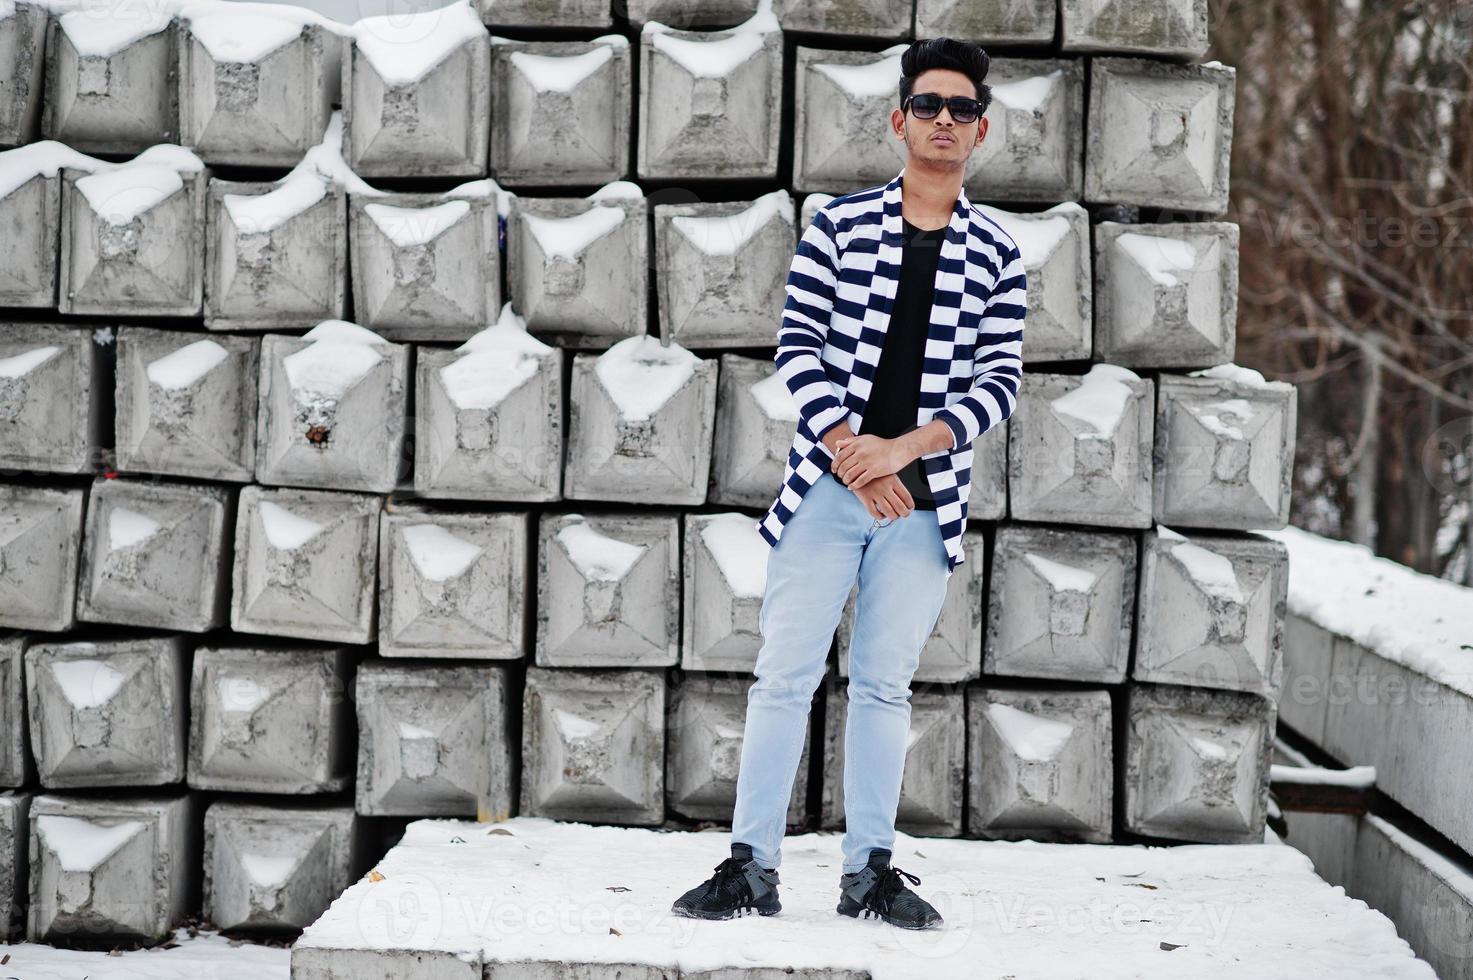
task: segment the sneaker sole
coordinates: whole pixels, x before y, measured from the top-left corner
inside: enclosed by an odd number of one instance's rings
[[[682,917],[712,921],[721,921],[739,917],[749,916],[754,913],[763,916],[771,916],[781,912],[781,905],[770,908],[762,908],[754,906],[745,906],[736,908],[720,914],[704,914],[688,910],[672,908],[672,914]]]
[[[940,920],[927,924],[916,924],[904,922],[865,907],[854,907],[846,908],[843,901],[835,908],[838,914],[861,920],[873,920],[882,921],[899,928],[914,930],[921,930],[941,928],[945,922]]]

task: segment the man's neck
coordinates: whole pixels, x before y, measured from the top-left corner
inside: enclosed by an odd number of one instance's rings
[[[923,163],[913,159],[908,161],[901,180],[902,216],[918,228],[934,230],[948,224],[961,192],[963,179],[963,169],[943,170],[928,167]]]

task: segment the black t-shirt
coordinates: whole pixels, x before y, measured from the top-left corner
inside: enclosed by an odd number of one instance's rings
[[[939,258],[947,227],[930,230],[920,229],[902,217],[904,241],[899,283],[876,372],[859,433],[893,438],[916,428],[924,354]],[[935,510],[935,504],[918,457],[896,473],[910,493],[918,510]]]

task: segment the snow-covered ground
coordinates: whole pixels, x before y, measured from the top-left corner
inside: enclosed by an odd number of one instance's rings
[[[1387,918],[1316,876],[1306,855],[1274,840],[1258,845],[1125,846],[992,842],[897,836],[894,864],[922,878],[917,890],[937,905],[947,921],[945,929],[918,933],[836,915],[841,836],[831,833],[789,836],[783,846],[781,914],[710,923],[671,916],[670,903],[681,891],[706,877],[728,852],[729,835],[598,826],[519,816],[495,825],[436,820],[416,821],[370,876],[353,885],[301,939],[297,946],[444,950],[489,961],[630,962],[693,970],[720,967],[822,967],[867,970],[873,977],[1044,978],[1280,977],[1435,978],[1430,966],[1415,958]]]
[[[22,980],[288,980],[290,949],[249,943],[234,944],[217,933],[202,931],[192,938],[182,929],[176,931],[176,947],[127,951],[115,956],[105,952],[67,950],[33,943],[0,944],[0,977]]]

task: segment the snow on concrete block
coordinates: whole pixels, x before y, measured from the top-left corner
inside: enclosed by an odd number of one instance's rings
[[[74,151],[60,142],[46,140],[0,152],[0,222],[8,231],[0,245],[0,305],[10,307],[55,308],[59,270],[61,167],[70,166],[85,170],[102,165],[102,161]],[[26,20],[25,10],[39,11],[42,24],[45,20],[44,9],[20,3],[18,13],[0,21],[0,90],[4,90],[6,27]],[[8,106],[20,105],[20,99],[8,103],[0,102],[0,115]]]
[[[28,884],[28,816],[31,794],[7,790],[0,794],[0,938],[8,942],[18,938],[27,898]]]
[[[29,637],[20,633],[10,634],[0,633],[0,729],[0,786],[21,787],[31,782],[35,772],[31,751],[25,705],[24,670],[24,653]],[[0,929],[4,928],[5,918],[0,915]]]
[[[270,4],[237,9],[197,3],[181,10],[178,59],[180,142],[193,147],[208,163],[264,167],[293,166],[319,138],[340,98],[342,52],[351,29],[302,7]]]
[[[687,670],[730,670],[751,672],[763,642],[759,623],[766,587],[768,556],[771,550],[746,513],[732,512],[684,515],[683,569],[682,666]]]
[[[134,153],[158,143],[178,143],[177,28],[170,5],[160,4],[137,10],[115,0],[106,0],[97,7],[54,8],[47,28],[44,103],[41,122],[43,138],[60,141],[81,152]]]
[[[640,27],[651,21],[678,28],[687,29],[702,27],[719,28],[748,19],[762,6],[763,0],[700,0],[696,3],[689,0],[624,0],[621,6],[627,9],[627,14],[633,26]]]
[[[362,18],[353,25],[353,42],[343,54],[341,92],[346,130],[345,156],[352,169],[364,176],[486,176],[489,129],[489,35],[469,0],[457,0],[441,7],[409,13],[395,12]]]
[[[1093,291],[1080,285],[1093,281],[1090,224],[1087,211],[1071,200],[1039,212],[1015,213],[977,202],[974,207],[999,224],[1019,247],[1027,275],[1028,311],[1024,342],[1024,357],[1027,364],[1090,359],[1093,348],[1094,316]]]
[[[550,513],[541,516],[538,535],[536,664],[546,667],[623,667],[672,665],[677,661],[680,623],[680,555],[678,518],[673,515]]]
[[[983,44],[1050,45],[1054,39],[1058,13],[1056,0],[1031,0],[1022,4],[1011,0],[917,0],[915,36],[921,38],[944,36],[961,37]]]
[[[0,147],[19,147],[33,142],[38,138],[43,89],[42,85],[45,62],[45,34],[48,21],[48,6],[40,3],[19,2],[12,4],[10,15],[0,21],[0,91],[7,91],[7,97],[0,105]]]
[[[620,501],[634,503],[695,505],[705,503],[709,480],[716,397],[718,361],[701,358],[674,342],[663,344],[654,336],[643,334],[619,342],[600,355],[578,353],[573,357],[568,454],[563,493],[569,499]]]
[[[708,502],[736,507],[766,508],[781,481],[799,415],[795,399],[777,372],[772,358],[754,358],[732,353],[719,354],[717,408]]]
[[[993,553],[984,668],[987,674],[1113,684],[1125,680],[1134,623],[1137,575],[1136,543],[1133,535],[1010,524],[997,529]]]
[[[0,514],[5,515],[0,525],[0,627],[61,632],[70,629],[75,623],[75,599],[85,497],[84,489],[62,490],[39,487],[0,485]]]
[[[1259,843],[1263,840],[1275,718],[1274,702],[1264,697],[1246,693],[1160,685],[1131,685],[1128,694],[1124,796],[1124,828],[1131,832],[1155,837],[1213,843]]]
[[[785,301],[785,284],[797,240],[793,198],[781,188],[751,201],[657,205],[655,211],[656,279],[659,296],[660,336],[690,348],[768,346],[774,341],[772,311]]]
[[[531,331],[556,337],[562,346],[606,348],[620,340],[646,334],[650,242],[647,219],[649,207],[640,188],[629,181],[615,181],[586,198],[512,198],[509,207],[506,236],[508,294]]]
[[[623,34],[608,34],[586,41],[527,41],[493,37],[491,48],[491,112],[490,167],[500,181],[511,184],[556,185],[588,185],[620,180],[628,176],[628,151],[632,113],[632,48]],[[544,125],[546,119],[558,119],[557,125]]]
[[[637,136],[637,173],[640,178],[775,178],[777,174],[782,83],[783,35],[777,19],[765,3],[752,17],[729,29],[710,31],[680,31],[655,21],[645,23],[641,31],[639,126]]]
[[[895,828],[909,834],[936,837],[958,837],[962,832],[966,736],[962,690],[937,690],[915,691],[909,699],[910,719],[900,797],[895,818]],[[845,750],[849,694],[844,685],[836,683],[828,686],[825,726],[824,767],[822,790],[822,827],[839,829],[845,826],[845,784],[861,778],[858,772],[868,760],[853,759],[854,771],[849,770]]]
[[[1010,516],[1020,520],[1133,528],[1150,527],[1151,517],[1154,382],[1118,365],[1097,363],[1084,376],[1024,374],[1016,411],[1008,423]]]
[[[1084,197],[1087,202],[1129,204],[1221,215],[1227,210],[1236,69],[1214,62],[1206,64],[1170,64],[1154,58],[1091,58],[1090,101],[1087,122]],[[1072,1],[1065,0],[1066,21]]]
[[[997,689],[972,684],[967,690],[968,790],[968,831],[988,839],[1108,842],[1112,836],[1114,782],[1111,701],[1107,691]]]
[[[110,798],[39,795],[32,800],[29,816],[29,907],[26,932],[29,940],[50,943],[80,937],[95,941],[104,939],[152,942],[164,940],[198,902],[199,819],[197,797],[186,794],[166,796],[130,796]]]
[[[504,303],[499,320],[451,351],[424,346],[416,349],[414,435],[414,483],[416,493],[424,497],[492,501],[549,502],[560,498],[563,460],[562,419],[565,394],[563,379],[564,350],[539,341],[527,332],[526,321]]]
[[[1193,60],[1205,53],[1209,43],[1208,0],[1121,0],[1117,3],[1102,5],[1092,0],[1062,0],[1062,48],[1067,51],[1114,51]]]
[[[670,720],[666,728],[666,798],[669,809],[691,820],[713,820],[729,824],[733,816],[743,743],[750,678],[705,675],[689,673],[671,689]],[[799,824],[805,819],[810,743],[809,731],[805,725],[802,747],[786,817],[787,824]]]
[[[230,573],[228,541],[234,526],[234,498],[228,487],[99,477],[94,481],[90,495],[77,600],[77,614],[80,620],[200,633],[226,624]]]
[[[120,471],[245,483],[253,480],[255,466],[260,340],[223,334],[206,338],[190,333],[129,326],[119,329],[117,340],[117,378],[115,396],[115,467]]]
[[[221,801],[210,804],[204,815],[203,916],[219,928],[256,932],[299,931],[314,922],[352,881],[354,865],[358,857],[359,821],[351,807],[310,807],[298,805],[258,805]]]
[[[1236,348],[1239,231],[1236,223],[1202,221],[1152,224],[1101,222],[1095,226],[1094,286],[1095,320],[1094,357],[1099,360],[1131,367],[1192,367],[1230,363]]]
[[[916,0],[775,0],[774,4],[783,30],[846,36],[891,39],[909,37]]]
[[[1227,364],[1182,376],[1160,375],[1155,435],[1154,516],[1158,522],[1190,526],[1245,530],[1280,529],[1288,523],[1297,419],[1297,389],[1288,382],[1268,382],[1254,370]]]
[[[519,813],[563,820],[585,820],[624,825],[659,825],[664,819],[664,784],[666,683],[664,671],[643,669],[617,670],[552,669],[532,667],[527,670],[523,709],[521,796]]]
[[[606,0],[479,0],[481,19],[490,27],[559,28],[605,28],[613,26],[610,3]],[[500,43],[501,38],[496,38],[494,43]]]
[[[374,495],[302,490],[273,489],[249,486],[242,489],[237,512],[232,590],[231,629],[244,632],[349,643],[368,643],[374,635],[377,534],[382,499]]]
[[[380,517],[378,654],[387,657],[432,657],[478,659],[521,659],[527,654],[523,635],[528,632],[529,607],[528,557],[531,517],[528,511],[485,513],[446,513],[402,505]]]
[[[1084,69],[1083,59],[1035,59],[999,58],[993,61],[987,79],[993,98],[985,114],[990,123],[986,137],[968,161],[967,187],[992,200],[1050,203],[1078,200],[1083,189]]]
[[[59,311],[66,314],[198,317],[202,310],[205,242],[204,227],[208,171],[192,151],[176,145],[160,143],[126,162],[89,174],[69,166],[62,170]]]
[[[482,821],[502,820],[510,815],[513,804],[511,774],[514,734],[509,727],[509,683],[504,669],[487,665],[426,666],[373,661],[359,667],[355,687],[359,736],[355,809],[359,814],[379,816],[466,816]]]
[[[392,340],[464,341],[496,316],[501,306],[498,194],[454,190],[443,193],[404,193],[366,197],[355,194],[349,197],[348,221],[354,308],[358,321]]]
[[[967,521],[999,521],[1007,516],[1007,421],[989,429],[972,442],[973,456],[967,514]]]
[[[797,189],[846,193],[856,186],[890,181],[903,164],[900,153],[887,135],[889,112],[897,103],[901,56],[910,44],[900,43],[878,52],[833,50],[798,46],[796,51],[792,185]]]
[[[391,343],[368,329],[342,320],[326,320],[300,337],[269,334],[262,338],[258,400],[256,478],[263,484],[380,492],[391,492],[408,469],[405,444],[409,382],[409,346]]]
[[[36,643],[26,650],[26,687],[31,741],[41,784],[48,789],[166,785],[182,781],[185,771],[188,682],[185,646],[179,636],[160,636],[148,638],[91,642]]]
[[[12,471],[73,474],[91,472],[101,455],[103,402],[112,383],[111,372],[100,351],[101,337],[111,340],[111,331],[48,324],[9,322],[0,333],[0,468]]]
[[[949,584],[940,614],[922,650],[913,681],[929,683],[950,683],[977,678],[981,673],[985,601],[984,582],[986,561],[984,534],[980,528],[963,531],[962,547],[967,562]],[[849,654],[855,638],[859,586],[857,580],[849,594],[837,631],[839,676],[849,677]],[[915,510],[905,519],[936,520],[934,511]]]
[[[1144,536],[1141,580],[1136,628],[1138,639],[1132,674],[1135,680],[1252,692],[1277,700],[1283,673],[1283,638],[1288,586],[1288,551],[1282,542],[1260,535],[1235,536],[1192,533],[1190,539],[1161,524]]]
[[[350,727],[352,709],[347,694],[351,678],[350,656],[344,649],[249,647],[201,647],[194,655],[191,678],[188,784],[198,790],[288,794],[332,793],[344,789],[352,779],[355,748]]]

